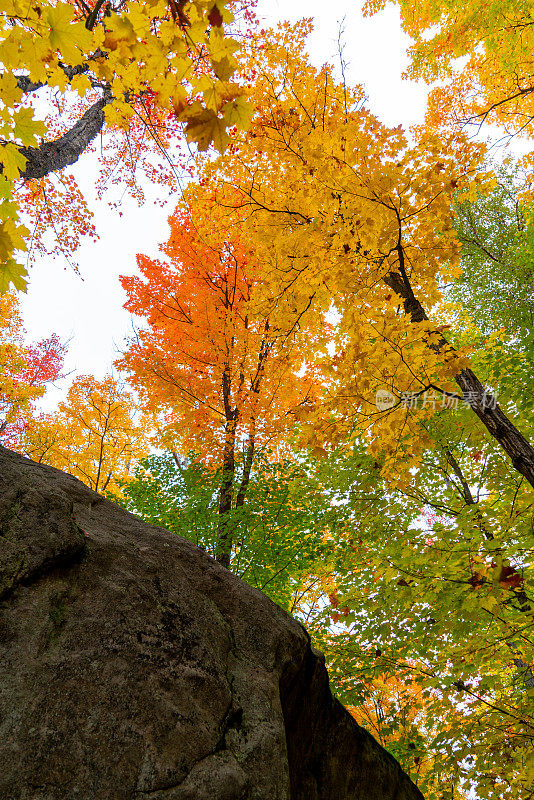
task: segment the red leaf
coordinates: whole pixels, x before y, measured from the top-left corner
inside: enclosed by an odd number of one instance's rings
[[[478,572],[474,572],[470,578],[467,582],[474,588],[479,586],[486,582],[486,580],[482,574]]]
[[[513,567],[509,566],[503,566],[499,579],[499,583],[502,588],[510,588],[508,589],[518,588],[522,583],[522,579],[520,574]]]
[[[213,27],[221,27],[223,23],[223,19],[221,14],[217,6],[215,5],[209,14],[208,19],[210,23]]]

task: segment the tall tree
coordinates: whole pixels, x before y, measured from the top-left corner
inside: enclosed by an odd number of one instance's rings
[[[344,562],[329,576],[323,592],[330,594],[332,626],[319,620],[314,628],[317,643],[325,652],[333,684],[343,701],[354,706],[357,719],[369,718],[390,750],[395,753],[429,799],[457,796],[504,798],[530,795],[534,776],[532,694],[534,688],[533,596],[531,575],[533,546],[532,487],[504,460],[497,444],[476,422],[465,403],[442,409],[439,404],[424,426],[434,446],[423,451],[418,466],[395,488],[381,481],[375,466],[358,450],[339,472],[347,471],[344,500],[353,508],[353,551],[347,549]],[[469,342],[472,366],[494,388],[500,403],[529,436],[534,439],[528,293],[518,283],[518,276],[529,270],[530,235],[521,204],[516,205],[517,187],[505,175],[493,193],[457,207],[456,227],[464,248],[461,273],[446,292],[466,304],[451,310],[455,345]]]
[[[424,129],[412,144],[400,128],[388,129],[362,107],[363,91],[336,84],[327,68],[318,74],[301,59],[305,26],[270,34],[269,46],[249,55],[258,73],[253,98],[257,111],[249,130],[226,155],[206,165],[203,177],[211,182],[222,206],[242,214],[244,227],[265,265],[263,279],[266,294],[300,300],[312,294],[316,313],[326,313],[333,303],[341,319],[335,356],[325,365],[332,382],[331,415],[322,407],[309,426],[310,440],[342,441],[353,429],[367,430],[371,449],[387,469],[395,470],[400,460],[413,467],[426,441],[418,422],[432,411],[408,417],[403,399],[435,389],[444,403],[461,396],[510,458],[515,469],[534,486],[534,448],[471,370],[465,352],[456,350],[445,336],[443,325],[448,323],[440,287],[458,274],[460,246],[454,227],[453,198],[462,190],[471,198],[488,177],[481,169],[483,149],[467,142],[460,134],[438,136]],[[394,400],[389,409],[376,406],[376,395],[385,388]]]
[[[293,410],[316,397],[317,388],[312,370],[305,372],[306,362],[312,357],[318,334],[326,332],[320,321],[307,316],[311,297],[292,303],[280,302],[274,306],[256,301],[260,269],[255,252],[242,243],[235,231],[225,226],[226,220],[210,196],[198,189],[187,194],[189,206],[181,205],[170,219],[171,236],[163,248],[167,261],[137,258],[142,276],[121,279],[128,294],[127,309],[146,318],[149,328],[140,330],[118,365],[127,370],[147,409],[164,411],[163,440],[172,450],[195,451],[204,461],[221,467],[218,559],[228,567],[232,549],[233,527],[230,520],[232,508],[244,505],[257,445],[280,448],[294,425]],[[236,451],[242,447],[245,451],[240,482],[236,484]]]
[[[530,796],[532,776],[531,637],[532,602],[528,571],[531,565],[533,459],[531,415],[503,388],[501,405],[488,387],[500,390],[505,367],[498,331],[486,336],[451,305],[445,288],[459,276],[462,239],[454,203],[472,201],[485,181],[482,149],[473,148],[459,135],[437,137],[428,127],[409,143],[400,130],[388,130],[359,105],[360,93],[335,84],[329,71],[317,75],[301,59],[302,44],[289,27],[269,36],[269,46],[249,56],[258,73],[253,102],[257,110],[249,131],[221,158],[206,164],[202,172],[230,223],[238,216],[243,238],[258,250],[266,296],[292,300],[314,293],[313,306],[317,314],[337,310],[336,350],[323,362],[332,400],[302,414],[309,443],[355,443],[356,451],[346,492],[354,510],[354,548],[322,584],[322,594],[335,596],[337,621],[350,626],[337,688],[345,701],[361,703],[358,654],[366,653],[364,674],[412,678],[423,689],[426,706],[419,728],[431,766],[424,788],[441,798],[446,775],[452,797],[473,787],[481,797]],[[388,390],[392,405],[384,408],[376,402],[378,389]],[[516,392],[528,397],[531,378],[523,371],[524,382]],[[331,665],[335,648],[326,635],[323,639]],[[417,777],[418,767],[413,760],[407,765]],[[431,508],[439,514],[428,522]],[[486,390],[474,369],[487,381]],[[503,462],[503,449],[512,463]]]
[[[35,413],[35,401],[44,395],[47,385],[59,379],[66,349],[57,336],[53,335],[34,344],[27,344],[16,297],[11,293],[0,296],[0,444],[16,449],[24,432],[28,427]]]
[[[150,447],[149,436],[149,420],[140,418],[135,412],[135,403],[132,394],[118,381],[111,376],[98,380],[91,376],[80,376],[73,382],[64,401],[53,414],[43,414],[28,426],[21,444],[21,449],[27,456],[40,463],[46,463],[73,474],[93,489],[100,492],[120,491],[120,487],[133,477],[133,468],[138,461],[147,455]]]

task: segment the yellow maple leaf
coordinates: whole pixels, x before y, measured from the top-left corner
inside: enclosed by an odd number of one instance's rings
[[[216,148],[220,153],[224,152],[230,139],[229,135],[227,134],[224,120],[218,117],[216,113],[209,109],[207,109],[202,112],[188,119],[186,126],[186,133],[188,141],[196,143],[199,151],[206,151],[212,142]]]
[[[25,169],[26,159],[15,144],[8,143],[1,147],[0,148],[0,162],[3,166],[3,172],[8,179],[13,180],[17,180]]]
[[[5,106],[12,107],[21,101],[22,92],[18,85],[17,78],[10,72],[2,74],[0,81],[0,98]]]
[[[104,46],[108,49],[112,51],[116,50],[121,44],[132,45],[138,40],[133,26],[130,20],[126,17],[114,15],[108,25],[109,30],[106,34],[104,41]]]
[[[73,23],[74,9],[70,4],[61,3],[47,10],[46,20],[50,28],[49,42],[52,49],[60,52],[62,60],[68,63],[76,63],[80,56],[80,51],[89,47],[92,39],[91,34],[82,23]]]
[[[245,131],[250,125],[250,119],[253,112],[253,108],[251,104],[249,104],[244,96],[240,96],[225,104],[223,108],[224,119],[229,126],[236,126]]]
[[[27,273],[23,265],[16,263],[13,259],[9,259],[3,263],[0,263],[0,294],[5,294],[9,289],[11,283],[16,290],[25,292],[27,288]],[[3,248],[3,233],[0,225],[0,248]]]
[[[79,95],[83,97],[91,88],[91,83],[88,77],[84,75],[78,75],[73,78],[70,85],[72,89],[78,92]]]
[[[15,112],[14,117],[14,132],[15,138],[21,142],[25,146],[37,145],[37,136],[42,136],[46,131],[46,125],[43,121],[33,118],[33,109],[24,107]]]

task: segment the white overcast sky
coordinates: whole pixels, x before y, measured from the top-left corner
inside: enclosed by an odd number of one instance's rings
[[[164,242],[168,234],[167,218],[173,207],[172,203],[163,210],[149,201],[141,208],[127,199],[123,204],[121,218],[104,201],[90,204],[95,213],[94,222],[100,234],[100,240],[83,242],[76,259],[80,268],[81,278],[61,259],[39,259],[31,272],[29,292],[21,300],[26,328],[31,339],[41,338],[55,332],[70,343],[65,369],[71,373],[68,380],[47,395],[46,407],[53,408],[75,375],[90,374],[100,377],[109,372],[131,327],[130,315],[123,310],[124,294],[117,278],[122,274],[133,274],[136,268],[135,257],[138,252],[156,256],[159,243]],[[345,17],[345,58],[348,63],[347,78],[349,83],[363,83],[369,98],[369,107],[387,124],[408,126],[423,120],[426,96],[425,86],[402,80],[401,75],[407,64],[406,49],[410,42],[400,29],[398,9],[391,6],[371,19],[362,17],[359,3],[346,0],[290,0],[260,0],[259,13],[265,27],[284,19],[295,20],[305,16],[314,18],[315,30],[309,42],[309,54],[316,65],[336,59],[339,22]],[[82,156],[74,172],[80,184],[89,193],[95,170],[90,158]],[[148,196],[158,197],[158,186],[149,188]]]

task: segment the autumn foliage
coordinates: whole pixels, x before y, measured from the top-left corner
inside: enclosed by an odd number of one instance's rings
[[[411,63],[407,71],[408,77],[425,80],[431,84],[438,79],[440,85],[432,90],[429,100],[426,125],[438,130],[468,125],[478,130],[487,125],[497,125],[507,137],[517,134],[532,136],[534,115],[532,70],[530,54],[534,43],[530,3],[516,3],[511,0],[473,0],[466,4],[455,0],[445,4],[428,0],[392,0],[400,7],[402,25],[413,41],[410,51]],[[375,13],[386,5],[385,0],[367,0],[367,13]],[[532,154],[525,159],[532,167]]]
[[[176,188],[177,170],[186,168],[190,181],[169,221],[171,232],[159,258],[138,255],[138,274],[121,279],[138,326],[116,365],[128,375],[133,391],[114,378],[78,377],[55,414],[36,416],[34,401],[60,372],[63,348],[55,337],[27,346],[13,297],[4,294],[0,308],[0,435],[31,458],[68,470],[97,491],[112,492],[137,513],[190,538],[306,622],[327,658],[335,692],[397,758],[430,799],[530,800],[534,795],[532,589],[534,442],[532,319],[534,218],[525,185],[488,165],[486,146],[467,137],[464,124],[488,121],[532,133],[531,9],[529,3],[399,1],[404,29],[414,37],[410,75],[444,82],[432,93],[426,123],[412,131],[385,126],[367,107],[363,88],[348,86],[329,65],[315,70],[304,55],[311,24],[306,20],[269,31],[245,30],[240,46],[224,32],[247,3],[172,0],[148,5],[57,4],[5,17],[0,47],[4,140],[0,155],[0,290],[26,280],[13,255],[25,239],[11,196],[15,181],[44,157],[37,137],[46,132],[23,100],[41,81],[64,96],[79,93],[67,116],[48,120],[48,137],[63,141],[75,119],[95,120],[108,130],[97,189],[122,180],[142,200],[136,172],[162,187]],[[94,235],[90,214],[73,180],[44,173],[27,180],[18,197],[34,227],[36,252],[59,252],[46,231],[56,227],[68,256],[82,235]],[[198,146],[194,165],[181,150],[184,135]],[[382,9],[383,0],[368,0],[369,13]],[[164,452],[143,460],[153,447]]]
[[[222,515],[244,500],[256,446],[285,450],[294,422],[293,411],[317,396],[312,372],[305,367],[314,347],[314,324],[306,316],[310,300],[287,308],[285,301],[272,305],[257,297],[261,271],[255,252],[240,240],[238,229],[224,227],[228,221],[216,207],[212,197],[201,192],[188,195],[188,205],[181,205],[170,219],[171,235],[163,250],[166,261],[139,257],[138,264],[143,277],[126,277],[121,280],[128,294],[127,308],[147,320],[148,328],[141,327],[118,365],[127,370],[147,410],[160,413],[161,441],[172,449],[196,453],[201,460],[224,468],[220,509]],[[245,450],[242,480],[235,498],[233,486],[237,451]],[[323,333],[328,327],[319,320],[319,332]]]
[[[16,298],[13,294],[0,295],[0,443],[6,446],[15,448],[20,444],[21,438],[33,421],[36,401],[44,395],[47,384],[52,383],[60,377],[66,348],[56,335],[52,335],[34,344],[26,344],[25,333]]]
[[[1,149],[0,210],[0,294],[12,285],[20,291],[26,284],[26,271],[17,252],[27,250],[31,231],[21,222],[17,197],[20,181],[38,181],[74,163],[106,127],[121,141],[115,167],[122,164],[124,153],[132,154],[131,125],[144,140],[143,149],[164,150],[166,136],[160,139],[159,128],[163,118],[173,134],[180,133],[204,151],[213,141],[222,150],[228,141],[227,129],[245,124],[248,114],[241,86],[230,80],[237,65],[234,53],[240,46],[225,30],[234,20],[233,10],[250,19],[247,3],[224,0],[199,0],[114,3],[102,2],[45,2],[33,7],[15,0],[4,7],[0,16],[0,59],[3,68],[0,91],[4,112],[0,125]],[[35,117],[37,93],[46,87],[54,98],[47,123]],[[58,215],[51,196],[46,215],[52,221]],[[132,171],[141,153],[128,160]]]
[[[314,314],[326,315],[333,307],[341,317],[334,349],[324,361],[324,380],[329,390],[314,415],[304,414],[308,445],[339,444],[356,434],[367,438],[372,452],[390,475],[416,467],[421,451],[430,443],[425,431],[429,408],[410,414],[402,398],[433,390],[442,398],[469,396],[473,411],[512,459],[517,468],[534,486],[534,449],[497,407],[489,409],[484,385],[470,370],[465,350],[453,346],[444,332],[448,311],[440,286],[458,278],[461,248],[454,227],[453,199],[460,194],[468,200],[491,188],[493,179],[483,168],[484,147],[469,142],[460,132],[437,134],[424,130],[410,140],[402,128],[388,129],[363,106],[363,92],[336,82],[327,67],[318,73],[302,59],[306,23],[268,34],[269,47],[251,47],[249,57],[258,74],[251,96],[258,110],[248,131],[240,135],[225,155],[206,163],[200,174],[213,188],[221,207],[242,215],[241,234],[257,253],[262,266],[262,289],[265,298],[278,298],[297,306],[309,301]],[[394,403],[384,411],[376,405],[378,390],[389,390]]]
[[[131,379],[149,408],[164,410],[164,439],[184,450],[194,450],[207,462],[219,462],[228,426],[234,426],[236,441],[245,442],[253,434],[264,443],[280,444],[293,425],[289,412],[315,394],[312,380],[296,377],[313,342],[308,333],[302,331],[303,315],[297,310],[286,318],[259,305],[256,299],[260,270],[254,254],[229,230],[225,240],[217,229],[216,212],[209,197],[191,207],[181,206],[170,219],[171,235],[163,249],[165,261],[140,256],[137,262],[143,277],[126,277],[121,280],[128,294],[127,309],[147,320],[148,329],[141,327],[120,364],[131,372]]]
[[[66,400],[60,403],[56,412],[52,414],[42,414],[28,426],[19,448],[34,461],[51,465],[74,475],[95,491],[120,493],[122,485],[132,477],[134,465],[148,453],[150,429],[148,420],[135,415],[135,401],[132,393],[110,375],[99,381],[91,376],[80,376],[72,384],[67,394]]]

